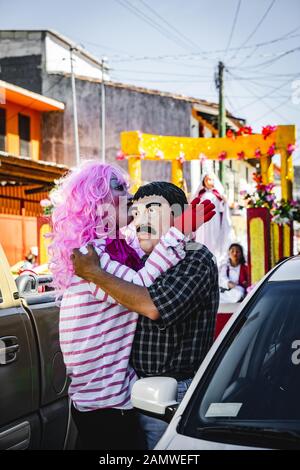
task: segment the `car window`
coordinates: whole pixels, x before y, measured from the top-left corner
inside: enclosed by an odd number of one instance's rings
[[[290,282],[268,282],[241,316],[219,349],[217,358],[201,381],[186,411],[181,433],[198,437],[202,434],[209,433],[208,428],[220,438],[220,433],[227,434],[231,427],[243,432],[245,440],[249,443],[252,429],[256,429],[256,433],[268,429],[264,432],[270,438],[271,431],[277,439],[279,432],[285,433],[292,430],[298,435],[300,427],[300,284],[297,280]]]

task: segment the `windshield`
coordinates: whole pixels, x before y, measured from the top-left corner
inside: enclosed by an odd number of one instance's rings
[[[275,439],[277,443],[281,433],[283,443],[285,438],[294,442],[296,438],[300,448],[300,281],[269,282],[261,289],[256,298],[250,302],[219,349],[215,362],[211,364],[193,396],[182,420],[181,433],[204,439],[226,441],[226,435],[231,431],[230,443],[241,442],[254,445],[254,435],[261,433],[267,437],[265,442],[268,446]]]

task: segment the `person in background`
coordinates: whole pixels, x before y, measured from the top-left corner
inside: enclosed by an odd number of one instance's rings
[[[196,233],[196,241],[205,245],[213,254],[217,260],[218,266],[220,266],[226,255],[229,246],[233,239],[233,231],[229,207],[224,194],[224,189],[221,183],[217,177],[213,172],[206,172],[203,177],[201,183],[192,199],[196,197],[200,197],[200,201],[209,200],[215,205],[215,209],[216,215],[206,224],[198,229]]]
[[[37,265],[38,251],[38,247],[32,246],[29,251],[25,258],[24,264],[21,267],[20,271],[29,270],[33,270]]]
[[[240,302],[245,296],[247,287],[249,286],[248,271],[248,267],[246,264],[242,246],[237,243],[232,243],[229,248],[229,255],[228,260],[221,265],[219,271],[220,297],[220,303],[233,303]]]

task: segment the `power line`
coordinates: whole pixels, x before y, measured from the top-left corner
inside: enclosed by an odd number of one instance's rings
[[[226,67],[227,71],[233,76],[241,80],[250,80],[254,78],[255,79],[270,79],[284,77],[289,77],[293,78],[298,76],[300,75],[300,71],[288,73],[266,73],[263,75],[254,75],[242,76],[238,75],[235,73],[230,73],[231,71],[231,67]]]
[[[253,91],[248,88],[244,82],[243,81],[242,85],[248,92],[256,98],[256,100],[249,105],[251,105],[259,101],[263,103],[269,110],[269,112],[273,112],[273,110],[269,105],[269,104],[265,102],[265,98],[269,96],[272,92],[276,91],[276,89],[273,89],[271,92],[266,94],[262,97],[258,97]],[[281,119],[286,120],[286,118],[279,113],[277,111],[276,113]],[[246,107],[250,106],[248,105],[246,106],[241,106],[243,107],[238,109],[239,112]]]
[[[244,87],[254,96],[255,96],[256,100],[252,101],[252,102],[242,106],[239,110],[240,111],[246,108],[251,106],[257,102],[258,101],[262,101],[266,98],[271,95],[276,91],[282,88],[287,84],[290,82],[290,78],[289,80],[282,83],[278,86],[274,88],[273,88],[261,97],[257,96],[255,93],[251,92],[245,84],[246,83],[243,83]]]
[[[257,25],[252,32],[247,38],[242,45],[243,48],[247,42],[252,38],[263,22],[274,5],[276,0],[272,0],[271,3],[263,16]]]
[[[235,68],[239,68],[250,58],[254,55],[258,48],[259,47],[255,47],[240,63],[235,66]]]
[[[243,49],[250,49],[258,47],[262,47],[265,45],[272,44],[277,42],[295,38],[300,36],[299,34],[294,35],[292,34],[300,29],[300,25],[295,28],[281,36],[272,40],[266,41],[251,45],[243,47]],[[119,58],[123,53],[123,56],[131,59],[140,58],[132,55],[131,56],[125,51],[120,49],[114,48],[105,44],[93,42],[77,37],[76,40],[83,44],[89,44],[98,48],[110,49],[119,53],[114,56]],[[220,49],[204,51],[192,54],[196,55],[203,55],[226,52],[227,48],[225,49]],[[183,54],[181,55],[172,55],[158,56],[161,57],[171,58],[174,57],[187,57]],[[228,51],[233,51],[241,49],[239,45],[238,47],[228,47]],[[180,34],[181,38],[183,36],[181,31],[177,30]],[[160,15],[156,12],[157,16],[162,16]],[[152,57],[147,56],[150,60]],[[190,38],[188,42],[192,42]],[[175,29],[174,27],[172,24],[172,28]],[[200,47],[197,45],[198,49]],[[153,57],[155,59],[156,56]]]
[[[185,35],[184,35],[182,31],[179,30],[173,25],[163,17],[159,14],[158,14],[156,10],[155,10],[147,4],[145,0],[139,0],[143,5],[157,17],[170,28],[176,32],[177,34],[178,32],[179,37],[183,38],[189,43],[197,49],[200,49],[200,46],[192,40]]]
[[[178,59],[195,60],[198,56],[202,60],[215,62],[215,57],[209,59],[205,54],[207,53],[189,53],[191,54],[177,55],[168,55],[154,56],[150,56],[136,57],[133,61],[133,57],[128,56],[129,60],[121,59],[117,59],[113,62],[129,62],[134,61],[151,60],[155,61],[159,60],[172,59],[176,60],[177,64]],[[287,52],[288,51],[277,51],[270,53],[263,53],[256,55],[256,57],[265,58],[269,58],[278,57]],[[235,69],[241,67],[235,66],[231,66],[229,67]],[[300,34],[293,36],[294,37],[300,37]],[[247,54],[243,59],[250,57]],[[254,51],[258,49],[257,45]],[[116,56],[109,56],[112,57],[118,57]]]
[[[270,114],[271,112],[275,112],[277,109],[286,104],[290,97],[287,99],[286,99],[280,103],[276,106],[268,109],[270,110],[263,114],[258,117],[256,117],[256,120],[259,120]],[[286,121],[288,121],[288,119],[279,113],[275,113],[277,114]]]
[[[228,103],[231,108],[232,112],[235,114],[237,114],[237,112],[234,105],[232,104],[231,99],[228,94],[225,94],[225,101],[226,99]]]
[[[148,75],[155,75],[158,79],[160,75],[161,76],[184,77],[191,78],[208,79],[209,82],[213,78],[209,75],[201,75],[200,73],[194,74],[183,73],[171,72],[140,70],[133,69],[111,68],[110,70],[111,72],[122,73],[141,74],[145,75],[146,80]],[[272,81],[281,81],[287,78],[293,79],[299,76],[300,72],[294,72],[296,73],[278,74],[272,74],[248,76],[242,76],[234,74],[230,74],[239,80],[251,81],[260,80],[269,82]],[[269,86],[267,82],[266,84],[261,83],[260,85],[263,87]],[[229,81],[234,80],[229,78]],[[227,70],[230,71],[230,69]]]
[[[296,114],[297,110],[295,107],[287,103],[291,100],[291,95],[285,96],[280,95],[280,96],[276,94],[276,96],[272,96],[272,100],[273,100],[277,101],[278,99],[285,100],[280,103],[280,104],[276,106],[274,110],[281,106],[286,105],[284,106],[291,108]],[[250,91],[249,87],[248,89],[244,84],[244,86],[251,94],[251,95],[257,97],[256,101],[265,99],[267,95],[259,96]],[[251,80],[251,84],[255,86],[259,87],[262,85]],[[268,104],[265,101],[264,104],[269,110],[269,111],[274,109],[270,108]],[[241,106],[238,109],[238,113],[242,108],[246,108],[248,106]],[[279,112],[275,113],[286,120],[287,119],[280,114]],[[243,98],[245,97],[239,96],[237,97],[239,98]],[[265,116],[260,116],[260,118],[264,117]],[[247,98],[249,99],[249,95]]]
[[[107,49],[117,52],[119,54],[115,54],[116,57],[121,57],[119,56],[123,55],[128,57],[129,55],[125,50],[114,48],[110,46],[103,44],[92,42],[84,39],[84,40],[77,37],[73,37],[79,42],[80,42],[81,48],[82,46],[85,50],[84,44],[87,44],[96,47],[96,48]]]
[[[169,79],[170,80],[158,79],[150,79],[146,78],[142,79],[137,79],[134,77],[128,77],[121,79],[116,76],[113,78],[120,81],[125,80],[129,80],[137,82],[158,83],[183,83],[181,84],[190,83],[211,83],[211,80],[196,80],[198,79],[192,80],[182,80],[184,79],[179,80],[173,79],[175,80]]]
[[[158,59],[160,60],[155,60],[152,62],[158,62],[159,64],[168,65],[172,65],[176,66],[179,65],[188,68],[193,69],[197,69],[201,68],[201,70],[208,70],[212,71],[215,64],[215,59],[213,59],[213,64],[210,66],[203,66],[199,63],[197,64],[193,64],[180,61],[176,61],[176,62],[163,59]]]
[[[175,36],[168,31],[167,31],[163,28],[150,17],[136,7],[131,4],[126,0],[116,0],[119,4],[139,18],[141,19],[161,34],[168,39],[172,41],[181,47],[185,49],[187,49],[187,45],[182,41],[182,39]]]
[[[233,35],[237,21],[241,4],[241,0],[239,0],[238,3],[235,14],[233,22],[230,33],[227,45],[225,51],[224,57],[226,57],[227,53],[231,43]]]
[[[296,108],[296,105],[287,104],[289,103],[287,102],[291,100],[291,94],[290,94],[287,96],[281,95],[277,95],[277,93],[275,97],[274,95],[272,98],[273,102],[275,99],[275,101],[279,99],[282,100],[282,97],[285,101],[284,102],[285,106],[290,108],[291,109],[295,112],[298,112],[298,109],[294,109]],[[257,87],[261,86],[260,85],[259,83],[252,82],[250,83]]]
[[[232,92],[232,89],[233,89],[232,85],[232,81],[231,84],[229,81],[229,84],[227,80],[226,82],[227,84],[226,88],[227,92],[230,91],[228,92]],[[240,106],[239,102],[237,102],[237,106],[239,107]],[[230,98],[234,98],[234,96],[232,96],[232,93],[231,94]],[[236,107],[234,106],[235,114],[236,112]],[[227,97],[228,99],[228,96]],[[236,101],[236,98],[235,99]]]
[[[270,82],[272,86],[272,84],[281,83],[287,83],[293,79],[298,77],[298,73],[295,77],[284,77],[281,78],[279,77],[275,79],[272,77],[265,78],[263,77],[239,77],[238,75],[232,74],[231,73],[232,78],[227,79],[227,83],[228,82],[236,80],[243,82],[249,82],[253,84],[254,84],[262,89],[270,89]],[[286,82],[285,78],[289,79]],[[264,82],[262,82],[257,80],[261,80]]]
[[[207,76],[202,76],[198,74],[185,74],[174,72],[163,72],[157,71],[159,72],[143,70],[122,69],[116,68],[112,68],[111,71],[130,73],[136,73],[140,74],[141,73],[147,75],[160,75],[179,76],[186,77],[211,78],[211,76],[205,75]]]
[[[297,47],[292,49],[291,49],[282,53],[278,56],[276,58],[267,60],[258,64],[242,68],[245,70],[254,69],[256,69],[260,67],[266,68],[267,66],[271,65],[279,60],[284,57],[292,53],[296,52],[300,50],[300,46]],[[262,67],[264,66],[266,66],[266,67]]]
[[[266,11],[253,30],[248,36],[242,44],[238,50],[239,50],[245,46],[254,35],[264,21],[274,5],[276,0],[272,0],[269,6]],[[237,55],[235,54],[229,59],[231,60]]]
[[[292,36],[292,34],[300,29],[300,26],[298,26],[282,36],[279,37],[278,40],[279,41],[296,37],[300,36],[298,35],[296,35]],[[247,60],[255,53],[258,47],[255,47],[250,54],[248,54],[242,62],[236,66],[238,68],[242,66],[246,61]]]
[[[202,56],[205,60],[209,60],[208,55],[213,54],[218,54],[223,53],[227,50],[223,49],[216,49],[200,52],[194,52],[183,54],[167,54],[156,56],[134,56],[132,55],[126,58],[115,60],[115,62],[124,62],[145,60],[149,60],[174,59],[193,59],[198,56]],[[277,43],[278,42],[296,38],[300,36],[299,34],[291,35],[291,31],[285,35],[275,39],[258,43],[252,45],[246,46],[242,48],[244,50],[263,47],[264,46]],[[241,47],[230,47],[227,51],[236,51],[241,50]],[[293,32],[300,29],[300,26],[293,30]]]

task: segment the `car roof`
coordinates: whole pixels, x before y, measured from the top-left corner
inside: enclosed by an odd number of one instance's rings
[[[293,280],[300,280],[300,256],[296,256],[283,261],[275,270],[268,279],[268,282],[286,281]]]

